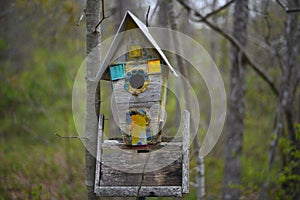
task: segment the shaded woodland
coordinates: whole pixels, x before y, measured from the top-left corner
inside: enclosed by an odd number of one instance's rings
[[[99,43],[114,35],[125,13],[128,9],[151,27],[163,27],[182,32],[201,44],[216,64],[224,81],[227,97],[227,113],[226,122],[221,136],[215,147],[205,158],[199,157],[199,149],[210,120],[210,99],[203,79],[185,60],[171,55],[171,60],[176,69],[190,81],[200,103],[201,115],[198,137],[193,142],[190,160],[190,192],[182,199],[250,199],[285,199],[296,200],[300,199],[300,51],[300,0],[207,0],[203,1],[191,0],[149,0],[145,1],[129,0],[110,1],[90,0],[70,0],[66,1],[46,0],[23,1],[19,0],[2,0],[0,11],[0,62],[1,66],[0,81],[0,107],[0,199],[88,199],[95,199],[92,187],[86,187],[86,167],[95,165],[78,138],[72,115],[72,94],[73,84],[77,71],[88,53]],[[106,114],[110,128],[107,132],[115,133],[117,129],[110,114],[110,102],[104,98],[110,94],[110,83],[101,83],[100,111]],[[178,120],[178,106],[175,98],[170,98],[167,103],[168,118],[164,130],[169,133],[176,131],[175,125]],[[190,101],[188,92],[185,96],[188,110],[192,110]],[[105,19],[97,26],[104,12]],[[58,136],[71,136],[72,139],[65,139]],[[146,199],[175,199],[150,197]],[[206,169],[203,175],[203,161]],[[176,40],[169,41],[176,44]]]

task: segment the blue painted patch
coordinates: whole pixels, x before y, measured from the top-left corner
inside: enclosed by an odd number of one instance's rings
[[[127,112],[126,115],[126,120],[127,124],[130,124],[132,122],[129,112]]]
[[[146,134],[147,140],[150,140],[151,138],[151,131],[149,127],[147,126],[146,130]]]
[[[121,79],[125,77],[125,73],[124,64],[118,64],[116,65],[111,65],[110,68],[110,72],[111,78],[112,80],[116,80]]]
[[[142,114],[146,115],[146,112],[142,109],[138,109],[138,111]]]

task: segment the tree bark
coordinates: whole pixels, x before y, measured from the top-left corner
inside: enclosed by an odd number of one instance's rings
[[[85,134],[88,139],[85,140],[85,146],[96,146],[96,137],[97,133],[98,119],[100,107],[100,90],[99,83],[95,93],[95,84],[87,79],[86,82],[86,87],[87,91],[86,98],[86,111],[85,130]],[[86,52],[88,56],[94,48],[99,44],[100,40],[100,33],[94,31],[96,25],[100,19],[100,0],[87,0],[86,5]],[[87,200],[96,200],[97,198],[94,192],[95,169],[96,163],[96,158],[92,155],[96,155],[96,148],[93,149],[94,152],[91,152],[86,149],[85,153],[86,169],[86,176]],[[94,65],[97,61],[97,53],[93,56],[89,56],[86,62],[86,71],[87,77],[91,77],[94,73]]]
[[[157,26],[165,28],[168,28],[169,27],[168,16],[168,1],[164,0],[158,0],[158,8],[159,6],[158,19]]]
[[[300,183],[299,179],[300,169],[300,161],[295,156],[296,152],[300,152],[300,139],[296,137],[297,131],[294,125],[297,121],[297,116],[300,112],[300,109],[297,114],[297,109],[299,102],[297,102],[297,90],[299,94],[300,69],[297,65],[297,57],[299,56],[300,30],[300,25],[297,13],[289,13],[286,17],[284,34],[285,42],[285,47],[282,58],[282,72],[277,106],[276,106],[274,127],[273,131],[274,137],[270,144],[270,148],[268,157],[269,159],[269,170],[273,168],[274,162],[276,155],[277,145],[280,138],[284,137],[284,140],[289,141],[289,151],[282,154],[283,168],[290,169],[290,174],[288,173],[282,174],[285,176],[285,180],[282,184],[283,197],[288,199],[295,200],[300,199]],[[267,199],[269,187],[269,179],[264,184],[259,200],[260,199]],[[300,0],[293,0],[288,2],[288,7],[291,9],[296,8],[300,6]],[[292,180],[289,177],[298,177],[298,179]]]
[[[241,183],[241,171],[242,171],[240,158],[242,151],[243,140],[244,120],[245,94],[245,84],[246,80],[245,67],[246,63],[242,53],[233,45],[231,48],[231,63],[230,86],[229,109],[227,119],[227,125],[225,149],[225,161],[223,183],[223,189],[222,198],[226,200],[236,200],[240,198],[240,191],[239,187]],[[248,7],[248,0],[237,0],[235,3],[233,21],[233,37],[245,48],[247,41]]]
[[[198,136],[195,132],[195,124],[191,118],[191,133],[196,135],[193,141],[193,151],[195,156],[196,154],[197,158],[197,178],[196,176],[197,184],[197,199],[199,200],[203,200],[205,197],[204,175],[204,161],[203,157],[200,157],[199,154],[200,146],[198,140]],[[176,20],[174,4],[175,4],[175,0],[169,0],[167,5],[168,11],[168,17],[171,29],[177,31],[178,31],[178,25]],[[185,65],[183,60],[179,55],[175,55],[176,57],[175,62],[175,66],[179,71],[181,75],[188,79],[189,75],[188,76],[188,71]],[[187,89],[185,83],[183,86],[184,91],[183,91],[185,98],[185,102],[187,110],[191,113],[191,112],[193,108],[191,107],[193,104],[191,100],[191,96],[190,92],[188,88]],[[179,39],[173,36],[172,37],[175,47],[180,53],[181,49],[178,40]]]
[[[280,119],[279,124],[282,128],[285,125],[287,133],[286,138],[290,143],[289,150],[283,159],[284,167],[290,169],[291,171],[284,174],[286,177],[285,181],[282,184],[282,188],[284,192],[284,195],[292,200],[296,200],[300,199],[300,163],[299,156],[297,159],[297,152],[299,155],[300,149],[300,140],[297,136],[297,131],[295,125],[297,122],[297,107],[296,96],[297,90],[299,93],[300,71],[297,61],[297,57],[299,56],[300,30],[300,24],[298,19],[299,15],[298,13],[289,13],[286,18],[285,25],[285,45],[286,49],[283,56],[283,71],[280,88],[280,99],[279,109],[281,110],[279,118]],[[292,0],[287,2],[290,9],[297,8],[300,6],[300,0]]]
[[[119,1],[115,1],[115,4],[113,9],[114,11],[112,17],[114,21],[115,31],[117,30],[123,18],[127,11],[131,11],[133,13],[137,16],[139,17],[136,12],[137,12],[137,3],[133,3],[135,2],[131,0],[117,0]],[[143,19],[142,17],[141,19]]]

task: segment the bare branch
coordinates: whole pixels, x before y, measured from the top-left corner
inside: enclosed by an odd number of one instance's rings
[[[101,0],[102,6],[101,5],[102,9],[102,17],[95,27],[94,32],[95,34],[97,31],[97,29],[100,25],[105,19],[109,18],[109,16],[105,16],[104,1],[105,0]]]
[[[146,26],[148,27],[149,26],[148,19],[150,10],[150,6],[149,4],[146,16]]]
[[[256,45],[264,49],[270,53],[276,60],[281,70],[282,70],[282,64],[281,60],[282,61],[280,53],[275,49],[277,48],[273,48],[270,43],[270,42],[266,40],[269,40],[265,38],[266,43],[252,36],[249,36],[249,40],[250,40]]]
[[[202,22],[206,20],[210,17],[218,13],[226,8],[231,5],[234,1],[235,0],[232,0],[228,2],[219,8],[211,12],[204,16],[200,15],[199,16],[197,11],[196,14],[199,18],[200,16],[200,19],[199,20],[193,19],[193,21],[198,22]]]
[[[192,11],[202,18],[201,22],[205,23],[205,24],[213,30],[221,35],[226,39],[234,46],[240,50],[243,54],[244,57],[248,63],[251,68],[267,83],[275,95],[278,96],[278,90],[277,88],[271,79],[261,70],[260,69],[254,60],[251,59],[246,50],[233,36],[228,33],[224,31],[216,25],[211,22],[202,16],[203,15],[189,5],[183,0],[177,0],[179,3],[189,11]]]
[[[279,0],[276,0],[276,2],[280,5],[278,6],[282,7],[285,12],[288,13],[300,12],[300,8],[296,8],[290,9]]]
[[[143,167],[142,175],[140,183],[137,191],[137,195],[136,200],[139,200],[140,199],[140,195],[139,197],[140,193],[140,190],[142,186],[144,179],[146,167],[149,160],[151,154],[149,153],[148,153],[145,163]]]
[[[288,7],[281,2],[280,0],[276,0],[276,1],[279,5],[281,7],[286,11],[288,10]]]
[[[300,8],[296,8],[298,9],[290,9],[286,10],[287,13],[291,13],[300,12]]]
[[[73,136],[61,136],[60,134],[56,133],[54,133],[55,135],[62,139],[89,139],[87,137]]]
[[[81,15],[78,19],[77,24],[77,26],[79,26],[86,12],[86,10],[84,9]]]

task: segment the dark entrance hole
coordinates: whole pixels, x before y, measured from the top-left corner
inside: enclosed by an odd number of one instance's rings
[[[137,89],[141,89],[143,86],[145,81],[143,76],[142,76],[138,74],[134,75],[130,78],[130,83],[131,87]]]

